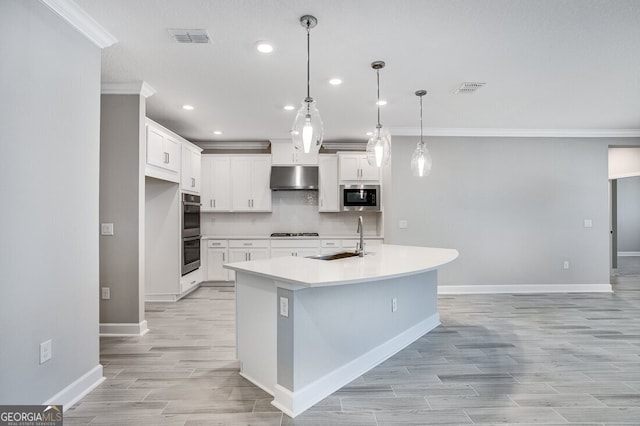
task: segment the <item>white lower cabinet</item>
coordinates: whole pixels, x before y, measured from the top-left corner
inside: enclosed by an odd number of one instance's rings
[[[321,254],[328,254],[337,252],[341,250],[342,248],[341,240],[335,239],[331,239],[333,240],[321,240]]]
[[[206,265],[206,269],[207,273],[206,278],[207,281],[229,281],[229,271],[222,266],[229,261],[229,257],[228,244],[227,240],[207,240]]]
[[[375,252],[376,247],[377,247],[383,243],[382,239],[365,238],[364,240],[365,248],[365,252]],[[342,248],[347,251],[351,251],[356,249],[360,239],[344,239],[340,242],[342,243]]]
[[[180,280],[180,285],[181,295],[183,295],[197,286],[203,281],[202,276],[202,268],[199,268],[187,274],[182,276]]]
[[[271,241],[271,258],[279,257],[292,256],[303,257],[314,256],[320,253],[320,245],[318,240],[282,240],[279,239]]]
[[[265,259],[269,257],[269,240],[229,240],[229,262],[236,262],[256,260]],[[230,270],[229,279],[231,280],[235,280],[235,272]]]

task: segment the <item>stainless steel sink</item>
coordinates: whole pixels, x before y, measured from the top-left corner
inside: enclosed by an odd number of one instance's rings
[[[309,257],[310,259],[325,260],[334,260],[352,257],[355,257],[360,256],[356,253],[352,252],[340,252],[336,253],[330,254],[311,256]]]

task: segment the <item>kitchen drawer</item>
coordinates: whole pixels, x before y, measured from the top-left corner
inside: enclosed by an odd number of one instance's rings
[[[321,243],[321,247],[324,248],[341,248],[342,246],[341,241],[336,239],[331,239],[333,240],[322,240]]]
[[[319,240],[312,240],[290,239],[278,239],[276,240],[271,240],[271,247],[274,248],[319,248]]]
[[[232,248],[269,248],[269,240],[229,240],[229,247]]]
[[[226,240],[207,240],[207,247],[210,248],[224,248],[228,247],[228,241]]]

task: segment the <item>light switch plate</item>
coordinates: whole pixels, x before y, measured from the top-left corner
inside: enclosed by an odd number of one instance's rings
[[[399,223],[399,228],[402,229],[407,229],[408,227],[408,221],[406,220],[400,220]]]
[[[42,364],[48,361],[52,358],[52,340],[48,340],[46,341],[41,343],[40,346],[40,364]]]
[[[102,223],[101,226],[101,235],[114,235],[114,224],[112,223]]]
[[[587,228],[591,228],[593,227],[593,223],[591,219],[585,219],[584,222],[584,227]]]
[[[280,297],[280,315],[284,317],[288,317],[289,315],[289,299],[286,297]]]

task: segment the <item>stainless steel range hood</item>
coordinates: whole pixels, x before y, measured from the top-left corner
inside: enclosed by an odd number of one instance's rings
[[[272,190],[318,190],[318,166],[272,166],[271,171],[271,175],[270,186]]]

